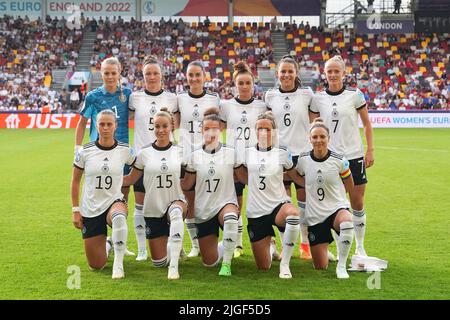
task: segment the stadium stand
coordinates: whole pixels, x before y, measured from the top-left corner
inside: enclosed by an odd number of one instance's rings
[[[63,111],[67,106],[66,99],[58,92],[51,88],[51,70],[58,68],[70,68],[75,66],[82,37],[82,30],[69,30],[64,19],[59,20],[48,18],[44,21],[40,19],[31,21],[26,17],[13,19],[12,17],[5,16],[0,18],[0,110],[36,110],[45,107],[57,111]]]

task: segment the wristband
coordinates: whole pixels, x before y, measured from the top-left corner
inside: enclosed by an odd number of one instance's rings
[[[80,208],[78,207],[72,207],[72,211],[73,213],[78,212],[80,212]]]

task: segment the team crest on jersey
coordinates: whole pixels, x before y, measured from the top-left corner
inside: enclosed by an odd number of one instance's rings
[[[160,170],[161,168],[161,172],[165,172],[164,173],[168,171],[168,167],[166,163],[166,158],[162,158],[161,160],[162,164]]]
[[[121,92],[119,96],[119,100],[122,102],[125,102],[126,101],[126,97],[121,89]]]
[[[259,170],[260,173],[264,173],[266,170],[265,163],[265,159],[262,159],[261,162],[261,164],[258,170]]]
[[[332,117],[335,118],[337,118],[339,115],[339,111],[338,113],[336,106],[337,108],[337,104],[335,103],[333,103]]]
[[[248,121],[247,116],[247,112],[245,111],[243,111],[241,115],[241,117],[240,121],[242,124],[246,124]]]
[[[323,171],[319,170],[317,172],[317,178],[316,180],[318,185],[323,185],[325,180],[324,179],[323,174],[322,176],[322,172]]]
[[[109,172],[110,169],[108,165],[106,164],[104,164],[101,169],[102,172],[105,173]]]
[[[193,117],[195,118],[199,118],[199,114],[200,115],[198,110],[198,106],[196,103],[193,108],[194,108],[194,110],[192,114]]]
[[[152,105],[150,111],[151,115],[154,115],[157,111],[156,107],[155,106],[155,102],[152,102]]]
[[[291,107],[290,104],[286,103],[283,108],[284,108],[285,111],[289,111]]]
[[[213,176],[215,175],[215,171],[214,167],[215,163],[212,161],[210,161],[209,166],[210,164],[210,169],[208,170],[208,174],[209,176]]]

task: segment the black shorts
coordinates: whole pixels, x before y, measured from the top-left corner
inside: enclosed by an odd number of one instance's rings
[[[145,193],[145,188],[143,183],[143,179],[144,175],[142,173],[142,175],[136,182],[133,186],[134,192],[140,192]]]
[[[354,182],[355,185],[358,185],[367,184],[368,181],[366,177],[366,170],[365,166],[364,159],[363,157],[355,159],[349,160],[350,168]]]
[[[276,216],[281,208],[284,204],[290,202],[282,202],[276,207],[274,209],[269,215],[265,215],[258,218],[248,218],[247,231],[248,229],[249,237],[251,242],[255,242],[263,239],[268,236],[274,237],[275,233],[272,226],[277,226],[280,232],[284,232],[285,228],[276,225],[275,223]]]
[[[166,236],[168,237],[170,233],[170,226],[169,222],[167,218],[167,214],[164,215],[164,216],[160,218],[155,218],[147,217],[143,218],[145,219],[146,229],[145,227],[146,233],[146,238],[148,239],[152,239],[157,238],[162,236]]]
[[[283,179],[283,182],[285,186],[285,188],[291,186],[291,183],[294,183],[296,189],[300,189],[303,188],[303,187],[299,185],[292,181],[293,180],[287,179],[288,180]],[[292,156],[293,167],[297,167],[295,166],[297,165],[299,156],[298,155],[296,156]]]
[[[334,222],[338,212],[343,209],[349,210],[346,208],[340,208],[326,219],[326,220],[321,223],[317,224],[313,226],[308,226],[308,237],[310,246],[318,245],[319,244],[326,243],[331,244],[334,240],[330,229],[334,229]],[[335,230],[338,235],[340,233],[336,230]]]
[[[181,170],[180,180],[184,179],[186,172],[187,172],[183,166]],[[195,184],[194,182],[194,185],[188,190],[186,191],[195,191],[196,182]]]
[[[83,222],[82,235],[83,239],[91,238],[99,235],[103,235],[107,236],[107,215],[111,208],[115,203],[120,202],[127,204],[126,200],[122,198],[123,199],[117,199],[109,206],[107,210],[100,215],[96,217],[91,218],[83,217]]]
[[[236,182],[234,183],[236,194],[236,196],[239,197],[243,196],[243,193],[246,185],[240,182]]]
[[[202,223],[196,223],[197,230],[197,234],[198,238],[201,238],[210,235],[215,235],[219,238],[219,228],[222,229],[224,228],[220,225],[219,218],[219,214],[218,214],[214,216],[214,217],[207,221]]]

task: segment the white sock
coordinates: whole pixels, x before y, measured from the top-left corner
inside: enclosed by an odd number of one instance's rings
[[[139,204],[135,204],[134,217],[134,229],[136,237],[138,247],[138,251],[142,251],[146,250],[146,232],[145,228],[146,226],[143,211],[143,205]]]
[[[195,219],[185,219],[187,230],[192,243],[192,247],[199,248],[197,233],[197,229],[195,223]]]
[[[244,248],[243,247],[242,241],[243,231],[243,224],[242,215],[240,215],[238,221],[238,230],[236,242],[236,247]]]
[[[128,235],[128,228],[126,220],[127,216],[125,212],[120,211],[116,211],[112,213],[112,238],[114,250],[114,267],[119,267],[123,269],[123,260],[126,248],[127,239]]]
[[[283,247],[281,264],[289,265],[292,254],[293,254],[294,248],[299,236],[300,222],[300,218],[297,216],[288,216],[286,219],[286,224],[285,231],[283,237]]]
[[[307,226],[305,222],[305,202],[299,201],[298,200],[298,205],[300,212],[300,229],[301,243],[304,244],[309,244],[308,235],[308,230]]]
[[[364,240],[366,225],[366,218],[365,211],[364,209],[360,211],[356,210],[353,209],[353,213],[352,217],[355,236],[357,252],[360,247],[364,253]]]
[[[184,232],[184,227],[182,213],[182,209],[179,205],[174,205],[169,208],[170,228],[170,233],[168,241],[168,245],[170,253],[170,266],[178,266],[178,263],[182,247]]]
[[[331,229],[332,235],[336,244],[336,254],[339,260],[339,246],[337,245],[339,241],[339,236],[334,229]]]
[[[165,257],[161,259],[157,260],[152,259],[152,262],[154,266],[158,268],[162,268],[168,266],[169,264],[168,256]]]
[[[223,242],[224,251],[223,256],[223,263],[230,264],[232,259],[234,250],[236,246],[236,241],[238,234],[238,214],[233,212],[234,213],[228,213],[224,214]]]
[[[354,232],[353,223],[348,221],[347,221],[340,223],[340,234],[337,241],[337,245],[339,254],[339,258],[338,265],[345,267],[346,263],[352,243],[353,242]]]

